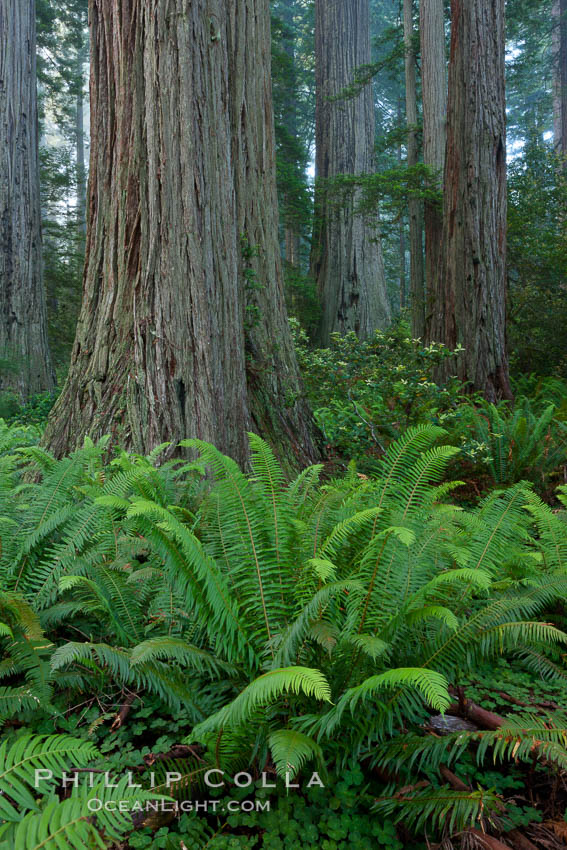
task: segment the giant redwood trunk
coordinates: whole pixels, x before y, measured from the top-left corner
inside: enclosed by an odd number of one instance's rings
[[[420,0],[420,29],[423,126],[423,162],[432,170],[434,177],[433,186],[441,192],[443,187],[443,176],[445,157],[446,131],[447,83],[445,39],[445,17],[444,0]],[[433,201],[426,201],[424,207],[425,241],[425,274],[426,290],[433,294],[439,281],[443,224],[442,205]],[[426,326],[429,311],[426,306]]]
[[[271,84],[270,21],[269,0],[232,0],[228,22],[230,104],[236,205],[237,233],[240,237],[239,274],[243,296],[248,404],[253,428],[273,444],[280,459],[289,466],[303,465],[318,456],[319,450],[314,441],[315,433],[310,413],[301,391],[300,379],[286,311],[279,238],[274,129]]]
[[[241,461],[245,456],[245,430],[249,426],[243,346],[242,309],[236,270],[238,261],[231,153],[227,43],[220,30],[225,14],[222,2],[166,2],[162,0],[91,0],[91,149],[87,246],[83,300],[68,378],[48,424],[45,441],[58,455],[78,445],[87,433],[95,438],[109,433],[124,446],[145,452],[163,441],[195,436],[210,440]]]
[[[421,201],[415,197],[410,197],[408,203],[410,243],[410,278],[412,335],[417,338],[423,338],[425,331],[425,301],[423,247],[423,218]],[[406,120],[408,133],[407,144],[407,164],[410,169],[418,165],[419,157],[417,92],[416,77],[416,53],[414,43],[414,34],[413,17],[414,5],[413,0],[404,0],[403,7],[405,58]]]
[[[50,420],[45,441],[58,455],[79,444],[86,433],[94,437],[109,433],[123,446],[146,452],[163,441],[195,436],[214,442],[224,452],[243,462],[247,455],[246,431],[261,419],[255,399],[268,396],[273,409],[280,403],[273,393],[287,379],[298,393],[297,373],[292,349],[285,348],[277,354],[282,373],[272,383],[262,374],[257,381],[265,391],[249,398],[247,373],[259,357],[266,371],[274,366],[261,342],[245,357],[245,292],[240,243],[242,234],[270,254],[272,244],[255,218],[262,213],[267,234],[273,225],[277,241],[276,213],[259,205],[273,201],[270,191],[251,197],[273,179],[270,108],[260,99],[269,96],[269,83],[255,57],[265,51],[269,59],[269,33],[266,27],[257,33],[268,42],[250,40],[239,46],[243,56],[236,56],[228,33],[235,24],[236,1],[210,0],[91,0],[91,151],[87,248],[83,301],[68,379]],[[301,424],[303,432],[294,434],[306,457],[311,449],[308,411],[303,418],[288,413],[289,428]],[[259,326],[277,330],[286,319],[278,302],[260,317]],[[244,181],[237,175],[248,166],[249,183],[244,186],[250,206],[234,194]],[[267,7],[262,6],[247,27],[259,26]],[[241,147],[248,165],[232,160]],[[277,284],[271,279],[262,282],[270,293]],[[253,6],[238,1],[239,14]]]
[[[77,204],[77,218],[80,235],[84,239],[86,235],[86,202],[87,180],[85,157],[84,107],[83,84],[84,77],[83,68],[85,61],[88,57],[88,43],[84,43],[84,24],[83,10],[79,9],[79,16],[77,36],[76,77],[75,129]]]
[[[453,348],[460,344],[465,350],[453,362],[449,361],[449,370],[491,401],[511,397],[505,338],[506,239],[506,160],[504,63],[505,51],[504,0],[452,0],[452,29],[449,74],[442,266],[439,283],[435,291],[430,337]]]
[[[3,0],[0,4],[0,361],[0,390],[13,389],[23,400],[33,393],[53,388],[54,378],[47,341],[46,306],[42,269],[37,113],[35,0]]]
[[[355,97],[335,99],[354,81],[356,69],[371,62],[370,43],[369,0],[316,0],[316,175],[318,183],[316,191],[314,236],[311,265],[317,284],[322,310],[320,342],[327,346],[331,333],[353,331],[361,338],[369,337],[376,329],[386,327],[390,320],[390,308],[386,291],[382,254],[376,220],[371,225],[356,209],[360,199],[360,190],[353,191],[340,206],[329,182],[340,175],[360,175],[374,171],[375,118],[371,84],[364,86]]]

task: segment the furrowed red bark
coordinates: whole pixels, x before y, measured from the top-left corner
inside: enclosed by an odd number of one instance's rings
[[[147,452],[163,441],[194,437],[207,440],[242,463],[247,460],[247,430],[255,428],[276,445],[282,434],[294,440],[293,460],[311,458],[315,453],[310,414],[300,396],[299,380],[285,315],[278,261],[273,257],[278,231],[269,76],[269,23],[267,2],[206,0],[91,0],[91,156],[89,190],[89,223],[83,301],[68,379],[48,425],[44,441],[58,456],[81,443],[86,433],[95,438],[108,434],[123,447]],[[244,275],[241,238],[258,247],[257,268],[257,326],[249,333],[245,297],[249,297],[250,278]],[[250,372],[257,376],[249,398]],[[291,391],[286,404],[283,400],[283,388]]]
[[[236,270],[238,262],[233,177],[231,166],[227,39],[215,37],[214,21],[224,21],[224,5],[220,2],[171,3],[160,0],[91,0],[91,148],[89,214],[83,301],[68,379],[51,417],[44,441],[58,456],[80,443],[86,433],[95,438],[110,433],[123,447],[146,451],[163,441],[200,436],[242,461],[246,456],[245,432],[250,422],[246,401],[241,304]]]
[[[239,274],[243,295],[248,403],[252,427],[273,445],[280,460],[289,468],[305,465],[320,456],[319,438],[303,395],[286,310],[279,238],[274,129],[271,83],[270,22],[269,0],[239,0],[230,4],[227,33],[229,53],[230,110],[236,205],[237,231],[243,241],[239,255]]]
[[[84,123],[83,68],[85,60],[88,59],[88,43],[83,44],[84,17],[80,14],[79,26],[81,42],[77,49],[76,64],[77,88],[75,111],[76,168],[77,200],[78,224],[82,237],[86,238],[86,207],[87,175],[85,161],[85,140]]]
[[[443,222],[443,255],[440,275],[432,293],[433,307],[428,335],[429,340],[443,343],[453,349],[459,344],[466,350],[457,358],[446,362],[438,377],[455,374],[474,390],[482,392],[488,400],[511,399],[505,338],[506,310],[506,162],[504,64],[505,49],[504,0],[452,0],[452,30],[449,75],[448,115]]]

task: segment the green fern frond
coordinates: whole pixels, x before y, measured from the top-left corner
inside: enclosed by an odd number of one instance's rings
[[[361,634],[357,634],[352,636],[348,636],[346,640],[350,644],[363,652],[374,661],[388,653],[391,649],[390,645],[380,638],[374,635]]]
[[[350,516],[345,520],[337,524],[331,531],[323,542],[318,550],[318,558],[324,557],[327,560],[333,560],[341,546],[356,532],[364,531],[372,526],[376,518],[381,513],[381,508],[377,507],[372,507],[358,512]]]
[[[375,763],[384,769],[407,772],[438,770],[441,765],[449,766],[459,760],[465,751],[472,747],[478,765],[493,764],[522,760],[531,765],[535,757],[554,764],[564,770],[567,765],[567,723],[564,713],[557,712],[541,716],[525,713],[507,717],[504,724],[495,731],[472,731],[462,730],[442,737],[408,734],[378,745],[374,754]]]
[[[161,636],[146,640],[133,648],[130,657],[130,663],[133,667],[156,660],[175,661],[200,673],[207,672],[214,676],[235,675],[235,668],[205,650],[199,648],[188,643],[182,639],[166,636]]]
[[[296,658],[299,648],[306,637],[312,623],[322,616],[331,600],[339,598],[356,597],[360,599],[363,593],[363,586],[355,580],[329,583],[315,593],[309,601],[305,604],[297,618],[282,632],[280,641],[273,662],[274,666],[290,665]]]
[[[273,759],[279,776],[285,778],[289,776],[292,780],[297,775],[307,761],[315,758],[322,761],[322,752],[320,746],[308,736],[295,730],[283,729],[271,733],[268,740]]]
[[[195,740],[209,732],[226,728],[237,727],[249,719],[256,708],[269,705],[285,694],[297,694],[302,693],[319,701],[330,702],[331,692],[326,679],[320,671],[302,667],[290,667],[270,671],[257,678],[240,693],[233,701],[195,728],[193,734]]]
[[[38,811],[36,799],[39,795],[55,788],[58,779],[72,767],[83,767],[96,758],[98,754],[96,747],[90,742],[64,735],[46,736],[29,735],[18,738],[14,743],[6,740],[0,745],[0,818],[14,823],[20,820],[22,811],[26,809]]]
[[[406,470],[413,465],[423,452],[427,449],[437,440],[446,434],[445,430],[439,427],[431,425],[419,425],[407,429],[405,433],[389,447],[385,456],[381,461],[378,468],[378,476],[381,482],[378,506],[381,507],[385,500],[396,488],[400,480],[404,480]]]
[[[62,801],[56,800],[48,801],[39,812],[29,811],[17,825],[8,824],[0,828],[0,839],[11,841],[13,847],[24,847],[29,850],[92,850],[94,845],[103,849],[108,846],[108,839],[118,841],[133,827],[129,808],[151,800],[167,800],[171,798],[128,787],[128,778],[123,778],[112,788],[101,782],[94,783],[92,788],[73,791],[71,797]]]
[[[408,625],[412,626],[430,618],[434,618],[443,622],[449,629],[454,630],[458,629],[459,625],[459,621],[453,612],[444,606],[436,605],[431,605],[415,610],[410,610],[407,616],[407,621]]]
[[[421,668],[396,668],[366,679],[363,683],[346,691],[337,703],[337,708],[341,714],[347,706],[352,712],[360,701],[364,701],[382,691],[395,690],[410,688],[416,690],[425,700],[429,705],[441,712],[445,711],[449,706],[451,702],[448,692],[449,684],[443,675],[435,671]]]
[[[31,606],[20,594],[0,591],[0,611],[5,618],[11,620],[11,626],[10,631],[17,628],[30,640],[41,640],[43,637],[43,632],[38,615]]]
[[[323,464],[317,464],[308,467],[300,473],[294,481],[289,484],[287,494],[291,506],[298,510],[304,507],[313,489],[319,484],[319,480],[324,466]]]
[[[326,583],[328,580],[336,578],[336,567],[330,560],[319,558],[312,558],[307,561],[306,566],[312,568],[317,577],[321,582]]]
[[[450,835],[470,827],[479,826],[483,820],[500,811],[502,806],[501,798],[493,791],[479,790],[467,792],[454,790],[447,788],[433,789],[428,787],[411,792],[395,792],[393,788],[377,801],[374,810],[382,816],[393,818],[397,822],[403,821],[406,826],[413,830],[420,830],[427,826],[436,830],[445,828]]]

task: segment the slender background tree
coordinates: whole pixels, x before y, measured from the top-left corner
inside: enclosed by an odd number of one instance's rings
[[[446,139],[446,118],[447,84],[445,37],[445,12],[443,0],[420,0],[421,81],[422,85],[423,125],[423,161],[434,173],[434,186],[442,192]],[[443,222],[441,204],[430,200],[425,202],[424,210],[425,232],[425,278],[427,290],[434,293],[440,269]],[[426,301],[425,315],[429,310]]]
[[[361,339],[388,325],[391,315],[387,296],[377,216],[372,225],[356,209],[360,194],[354,190],[343,204],[338,204],[327,182],[339,175],[357,175],[371,173],[374,168],[375,117],[370,85],[363,86],[357,96],[345,98],[340,95],[355,81],[355,70],[371,63],[368,0],[345,0],[341,2],[316,0],[316,68],[317,90],[316,125],[316,171],[317,181],[312,267],[322,306],[320,342],[327,345],[332,332],[354,331]]]
[[[34,0],[4,0],[0,6],[0,359],[0,389],[13,388],[23,401],[34,393],[54,388],[54,378],[47,338],[46,301],[43,283],[38,145],[38,125],[36,75],[36,25]]]
[[[278,203],[276,184],[274,122],[272,106],[270,67],[270,20],[268,0],[236,0],[230,3],[226,30],[229,49],[229,71],[232,156],[236,205],[236,222],[227,221],[240,237],[239,274],[241,300],[243,304],[248,396],[247,400],[253,428],[274,445],[280,458],[290,466],[302,465],[318,456],[317,437],[309,410],[304,399],[286,310],[279,240]]]
[[[552,11],[553,19],[553,101],[554,123],[554,139],[556,152],[567,161],[567,0],[554,0]]]
[[[44,275],[48,306],[48,328],[51,353],[59,374],[65,374],[69,363],[80,305],[86,234],[86,205],[88,138],[89,129],[87,92],[89,41],[87,22],[88,0],[37,0],[38,36],[38,81],[40,121],[40,166],[42,206]]]
[[[414,29],[414,0],[404,0],[403,8],[405,59],[406,115],[408,133],[407,146],[407,166],[414,169],[419,160],[419,121],[417,95],[416,64],[416,35]],[[422,204],[419,198],[410,195],[408,206],[409,210],[410,258],[410,283],[412,332],[415,337],[423,337],[425,330],[425,304],[423,242],[423,221]]]

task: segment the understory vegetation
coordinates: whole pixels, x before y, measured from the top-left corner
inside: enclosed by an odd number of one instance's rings
[[[0,850],[562,850],[567,837],[567,0],[0,0]]]
[[[0,427],[0,637],[2,649],[0,700],[3,740],[0,749],[0,848],[27,847],[229,848],[275,849],[458,846],[485,833],[561,844],[567,795],[562,778],[567,766],[566,669],[567,517],[565,393],[558,379],[525,379],[514,407],[471,400],[456,383],[439,388],[432,379],[435,368],[449,353],[437,346],[425,349],[400,326],[365,343],[337,336],[332,349],[310,352],[297,340],[307,388],[332,457],[288,481],[266,442],[250,434],[250,468],[245,471],[207,442],[184,441],[184,460],[164,444],[146,458],[92,441],[60,461],[40,447],[42,401]]]

